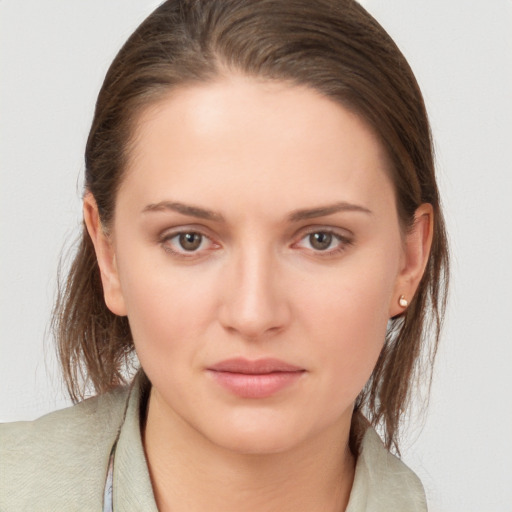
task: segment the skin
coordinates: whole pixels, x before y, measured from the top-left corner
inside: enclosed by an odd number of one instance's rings
[[[399,295],[412,298],[426,265],[432,237],[432,208],[424,204],[418,209],[413,230],[405,236],[400,229],[393,186],[389,178],[386,157],[376,136],[359,117],[311,89],[232,75],[216,82],[177,89],[141,115],[128,168],[118,193],[114,222],[107,237],[101,226],[93,196],[85,195],[84,217],[97,252],[107,305],[115,314],[128,316],[140,362],[153,385],[149,402],[144,443],[157,503],[161,511],[345,510],[354,475],[354,458],[347,446],[354,401],[371,374],[383,344],[388,319],[404,311],[398,304]],[[213,364],[235,356],[253,360],[271,356],[303,369],[295,383],[266,398],[241,398],[218,384],[208,370]],[[198,233],[199,249],[187,251],[180,243],[179,233]],[[318,249],[315,239],[330,242]],[[201,209],[188,211],[175,203]]]

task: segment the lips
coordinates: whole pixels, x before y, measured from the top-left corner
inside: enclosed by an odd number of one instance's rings
[[[237,373],[253,375],[258,374],[266,374],[278,372],[298,372],[303,371],[303,369],[294,365],[289,364],[280,360],[271,358],[261,359],[253,361],[241,358],[236,358],[219,362],[210,367],[209,370],[215,371]]]
[[[241,358],[236,358],[219,362],[206,369],[215,382],[229,392],[241,398],[267,398],[295,384],[305,373],[304,369],[277,359],[270,358],[255,360],[249,360]]]

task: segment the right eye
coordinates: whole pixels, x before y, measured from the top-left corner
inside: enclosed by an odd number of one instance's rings
[[[174,255],[184,257],[189,257],[197,255],[202,252],[210,249],[215,248],[215,244],[206,236],[200,233],[193,231],[182,231],[163,237],[161,242],[164,249],[168,252]]]

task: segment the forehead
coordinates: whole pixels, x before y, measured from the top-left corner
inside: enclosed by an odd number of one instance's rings
[[[292,209],[311,205],[307,204],[295,205],[293,201],[308,203],[345,201],[374,202],[382,199],[394,201],[393,188],[388,176],[386,155],[376,135],[357,115],[330,99],[309,88],[280,82],[259,80],[240,76],[231,76],[215,82],[178,88],[160,101],[142,112],[136,124],[135,135],[128,166],[121,189],[129,187],[145,201],[165,200],[164,194],[182,194],[181,200],[220,201],[251,191],[251,198]]]

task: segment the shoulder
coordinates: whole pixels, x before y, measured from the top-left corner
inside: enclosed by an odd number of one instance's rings
[[[114,442],[123,419],[128,390],[123,388],[84,401],[72,407],[54,412],[30,422],[19,422],[0,425],[0,510],[7,511],[18,509],[43,510],[58,510],[65,506],[67,510],[78,510],[84,507],[84,499],[88,503],[87,508],[93,510],[101,507],[104,480],[111,447]]]
[[[380,438],[373,428],[369,426],[362,441],[359,455],[357,461],[353,487],[347,512],[386,512],[392,510],[396,512],[427,512],[426,498],[423,487],[417,475],[398,458],[389,452],[384,446]]]

